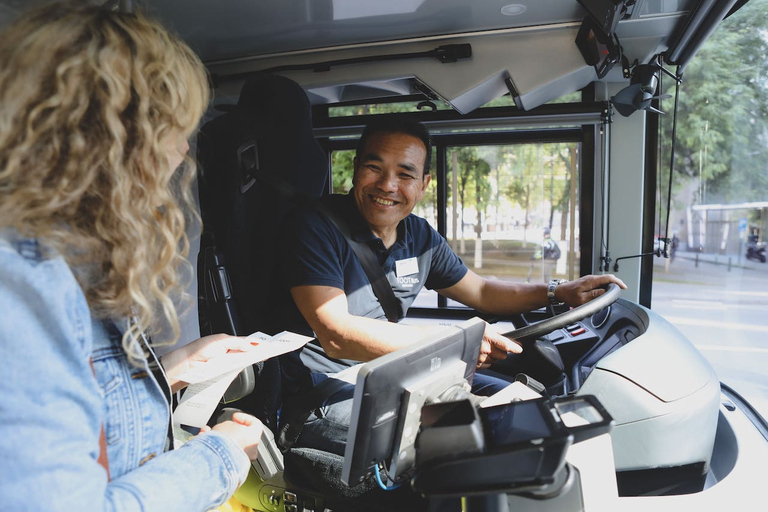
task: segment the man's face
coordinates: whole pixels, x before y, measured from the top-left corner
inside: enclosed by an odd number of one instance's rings
[[[354,159],[354,195],[358,208],[375,234],[381,237],[396,228],[400,221],[409,215],[414,207],[423,196],[430,181],[430,175],[424,176],[424,164],[427,150],[419,138],[400,133],[374,133],[367,141],[359,159]]]

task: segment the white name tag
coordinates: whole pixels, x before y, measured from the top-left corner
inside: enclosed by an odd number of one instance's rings
[[[401,277],[418,273],[418,261],[416,257],[396,261],[396,273],[397,277]]]

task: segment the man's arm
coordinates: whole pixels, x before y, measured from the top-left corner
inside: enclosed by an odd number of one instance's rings
[[[548,304],[547,284],[516,283],[482,278],[470,270],[456,285],[437,291],[442,294],[477,310],[497,314],[509,314],[520,313],[540,308]],[[576,280],[558,285],[555,291],[555,298],[572,306],[581,305],[605,293],[601,286],[610,283],[615,283],[625,290],[627,286],[619,279],[612,275],[589,275]],[[484,337],[482,350],[488,355],[479,359],[478,368],[487,368],[493,361],[504,359],[507,352],[521,352],[520,348],[515,345],[507,338],[487,327]]]
[[[317,337],[326,353],[331,357],[349,359],[360,361],[368,361],[420,340],[429,335],[435,335],[444,330],[445,326],[416,326],[397,324],[380,320],[353,315],[348,312],[347,298],[343,290],[328,286],[306,285],[291,288],[291,293],[297,306]]]
[[[518,283],[484,278],[469,270],[465,276],[455,285],[438,291],[439,293],[480,311],[497,314],[509,314],[520,313],[540,308],[548,304],[547,291],[547,284]],[[555,298],[572,306],[581,305],[605,293],[601,286],[610,283],[617,283],[622,289],[626,289],[626,285],[614,275],[590,275],[558,285],[555,292]]]
[[[291,289],[291,293],[300,311],[313,330],[325,352],[331,357],[349,359],[360,361],[368,361],[423,339],[428,336],[437,336],[444,330],[445,326],[414,326],[394,323],[352,315],[348,312],[347,297],[341,289],[323,286],[298,286]],[[506,358],[508,352],[520,352],[521,348],[513,342],[503,337],[487,326],[480,352],[477,367],[486,368],[494,361]]]

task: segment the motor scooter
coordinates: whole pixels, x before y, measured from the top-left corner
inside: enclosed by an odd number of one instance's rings
[[[746,255],[747,259],[751,259],[759,261],[765,264],[766,260],[766,242],[758,242],[758,237],[755,235],[751,235],[748,239],[746,246]]]

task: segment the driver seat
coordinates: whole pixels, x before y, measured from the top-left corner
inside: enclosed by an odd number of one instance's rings
[[[208,122],[202,127],[198,138],[199,190],[204,227],[199,262],[199,307],[201,334],[220,332],[242,335],[268,329],[267,306],[274,291],[273,271],[279,250],[275,245],[282,218],[295,205],[269,184],[260,180],[260,173],[268,173],[286,183],[305,196],[320,197],[327,189],[329,166],[328,157],[313,137],[309,98],[300,86],[288,78],[270,73],[250,76],[243,85],[237,105],[225,107],[225,113]],[[326,507],[335,511],[352,510],[426,510],[426,503],[406,487],[393,492],[384,492],[372,478],[351,489],[341,482],[342,456],[307,448],[292,448],[284,452],[285,472],[272,489],[289,484],[291,491],[322,498]],[[279,358],[274,358],[254,366],[255,385],[253,393],[227,405],[256,415],[272,432],[277,432],[277,419],[281,401],[281,376]]]

